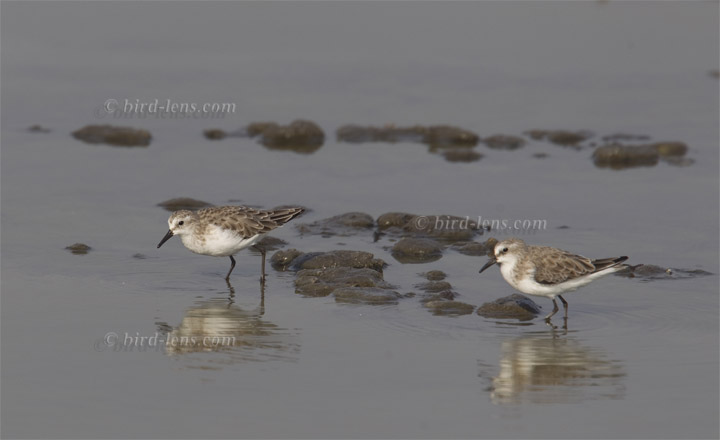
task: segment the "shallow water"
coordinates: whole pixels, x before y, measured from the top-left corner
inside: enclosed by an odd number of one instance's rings
[[[196,3],[126,5],[118,3],[2,4],[2,437],[57,437],[532,438],[718,438],[718,81],[707,73],[718,66],[718,3],[477,3],[452,4]],[[359,210],[374,216],[391,211],[504,219],[546,219],[547,229],[521,232],[527,242],[562,247],[594,258],[629,254],[632,263],[712,272],[708,276],[652,281],[609,276],[569,296],[568,330],[549,328],[540,318],[527,323],[467,315],[455,318],[432,315],[415,297],[385,306],[340,304],[332,298],[304,298],[294,293],[293,273],[271,270],[265,291],[258,286],[259,255],[246,251],[238,255],[230,287],[223,280],[229,261],[190,254],[176,238],[157,250],[169,214],[155,204],[177,196],[269,207],[297,203],[313,210],[294,224]],[[625,132],[687,143],[692,166],[666,165],[616,171],[594,167],[589,146],[578,151],[534,140],[515,152],[475,147],[485,157],[474,163],[449,163],[422,144],[350,144],[335,142],[334,130],[344,124],[453,124],[485,136],[500,133],[517,135],[534,128],[590,130],[598,137]],[[496,268],[477,274],[485,259],[446,250],[440,260],[425,264],[401,264],[390,255],[391,236],[374,242],[372,231],[343,238],[299,234],[292,223],[273,234],[305,252],[338,249],[366,250],[389,263],[384,278],[405,293],[424,280],[418,273],[442,269],[462,302],[478,305],[513,293]],[[254,121],[288,122],[297,118],[314,120],[326,131],[325,145],[312,154],[268,150],[250,138],[204,139],[204,128],[238,129]],[[237,112],[222,119],[99,118],[97,111],[108,98],[237,103]],[[147,128],[154,136],[148,149],[82,144],[68,134],[91,122]],[[218,334],[236,338],[234,348],[197,350],[148,346],[135,341],[172,329],[171,336]],[[79,241],[93,247],[88,255],[74,255],[63,248]],[[29,134],[26,128],[37,123],[53,131]],[[104,343],[128,339],[125,348],[117,351]],[[519,234],[496,230],[479,239]],[[551,302],[538,298],[546,314]]]

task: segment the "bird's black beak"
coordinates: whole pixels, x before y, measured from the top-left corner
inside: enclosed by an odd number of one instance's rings
[[[159,248],[168,240],[174,235],[172,231],[170,229],[157,246],[157,248]]]
[[[493,255],[484,266],[480,269],[479,273],[481,273],[487,269],[488,268],[497,263],[497,261],[495,257]]]

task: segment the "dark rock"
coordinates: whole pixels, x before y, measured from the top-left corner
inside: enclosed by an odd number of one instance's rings
[[[158,203],[157,205],[169,211],[173,212],[179,210],[196,210],[204,208],[213,206],[212,204],[207,202],[190,198],[184,197],[180,197],[167,200],[163,202]]]
[[[481,141],[490,148],[494,149],[509,150],[514,150],[523,147],[526,143],[524,139],[520,137],[507,135],[495,135],[484,139]]]
[[[416,216],[403,227],[403,230],[417,236],[424,236],[448,242],[467,241],[471,240],[477,231],[477,223],[467,217],[461,217],[446,215],[433,215],[429,216]]]
[[[544,159],[550,156],[546,153],[542,153],[542,152],[540,153],[535,153],[531,156],[534,158],[539,159]]]
[[[248,136],[253,137],[263,134],[266,130],[275,130],[280,126],[274,122],[255,122],[248,125],[245,130]]]
[[[211,140],[219,140],[223,139],[227,136],[226,132],[220,129],[208,129],[203,132],[205,137]]]
[[[529,130],[523,134],[525,134],[535,140],[546,140],[557,145],[566,146],[577,146],[577,144],[586,140],[592,137],[592,134],[587,132],[574,132],[562,130]]]
[[[652,265],[647,265],[642,264],[633,266],[626,265],[624,269],[614,273],[618,276],[632,278],[639,278],[643,281],[664,280],[672,280],[693,278],[703,276],[712,275],[712,273],[698,269],[690,270],[686,269],[668,268]]]
[[[460,146],[473,147],[477,145],[480,139],[478,135],[468,130],[453,126],[445,125],[429,126],[424,137],[424,143],[425,143],[435,148],[441,148],[453,146]]]
[[[682,142],[660,142],[651,144],[657,151],[660,157],[684,156],[687,153],[688,149],[687,145]]]
[[[359,304],[379,305],[388,304],[397,304],[401,295],[397,292],[391,290],[373,287],[342,287],[333,291],[336,302]]]
[[[517,319],[523,321],[532,319],[540,312],[540,308],[536,303],[526,296],[519,294],[513,294],[484,304],[477,309],[477,314],[486,318],[499,319]]]
[[[147,130],[135,129],[128,127],[122,127],[107,125],[88,125],[72,133],[75,138],[84,142],[94,144],[103,143],[115,146],[132,147],[138,146],[145,147],[149,145],[151,140],[151,134]]]
[[[374,219],[368,214],[357,212],[351,212],[320,220],[309,224],[304,223],[295,226],[301,233],[306,234],[321,235],[325,237],[338,236],[348,236],[367,231],[374,226]]]
[[[326,296],[334,292],[337,288],[352,287],[379,288],[384,289],[392,289],[395,287],[385,281],[381,272],[368,268],[336,267],[335,268],[317,269],[306,269],[298,271],[295,283],[295,289],[297,294],[308,296]]]
[[[417,217],[415,214],[404,213],[400,212],[392,212],[380,215],[377,219],[377,223],[378,229],[382,230],[393,227],[398,227],[402,228],[410,221]]]
[[[319,269],[339,267],[364,268],[369,268],[381,272],[386,264],[383,260],[374,257],[372,253],[360,251],[344,250],[336,250],[334,251],[312,253],[304,254],[293,259],[292,270],[309,269]]]
[[[655,166],[659,160],[659,154],[657,149],[651,145],[629,146],[618,144],[612,144],[597,148],[593,154],[594,165],[599,168],[609,168],[618,170],[635,167],[648,166]]]
[[[472,150],[464,148],[462,149],[453,148],[447,150],[442,153],[446,161],[451,162],[474,162],[480,160],[483,156],[483,155]]]
[[[342,142],[355,143],[380,142],[392,143],[401,142],[415,142],[420,143],[423,141],[426,129],[420,126],[406,127],[397,127],[392,124],[389,124],[382,127],[362,126],[349,124],[341,127],[336,132],[337,140]]]
[[[47,133],[51,132],[51,130],[47,128],[41,126],[41,125],[36,124],[29,127],[28,127],[27,131],[31,133]]]
[[[261,136],[261,142],[266,148],[277,150],[290,150],[299,153],[313,153],[323,145],[325,136],[323,130],[314,122],[302,120],[296,120],[286,126],[282,126],[274,123],[255,123],[248,125],[246,130],[249,136]]]
[[[70,250],[72,254],[79,255],[84,255],[88,253],[88,252],[93,249],[89,246],[85,244],[81,243],[75,243],[75,244],[65,247],[65,249]]]
[[[462,242],[453,244],[453,249],[457,250],[460,254],[471,256],[487,256],[489,252],[493,252],[494,244],[489,246],[488,247],[487,242],[483,243],[476,242]]]
[[[475,306],[465,303],[457,301],[431,301],[423,303],[424,306],[432,311],[435,316],[458,316],[471,314],[475,308]]]
[[[423,303],[435,301],[451,301],[455,299],[458,295],[457,293],[451,290],[445,290],[437,293],[427,294],[423,295],[420,301]]]
[[[277,270],[284,270],[291,265],[294,260],[298,257],[304,253],[296,249],[292,248],[287,250],[280,250],[274,253],[270,259],[271,265]]]
[[[442,248],[439,243],[433,240],[420,238],[404,238],[397,242],[393,247],[391,252],[394,258],[404,264],[411,263],[422,263],[439,260],[442,256]]]
[[[445,279],[447,275],[442,271],[438,270],[432,270],[420,275],[425,277],[427,280],[432,281],[441,281]]]

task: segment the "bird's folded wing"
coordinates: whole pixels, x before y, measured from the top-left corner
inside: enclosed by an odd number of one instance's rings
[[[588,274],[595,272],[596,268],[589,259],[581,256],[563,252],[557,252],[535,261],[536,270],[534,276],[536,281],[541,284],[558,284]]]

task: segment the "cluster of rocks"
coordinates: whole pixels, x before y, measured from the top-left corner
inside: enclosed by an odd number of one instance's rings
[[[348,236],[373,233],[375,241],[386,235],[395,243],[389,250],[394,258],[401,263],[425,263],[440,259],[444,251],[449,247],[463,254],[477,256],[486,255],[493,247],[497,240],[491,239],[481,243],[473,240],[488,229],[465,217],[446,215],[430,215],[426,216],[400,212],[391,212],[380,215],[376,220],[368,214],[360,212],[351,212],[308,223],[297,224],[296,227],[302,234],[319,235],[323,237]]]
[[[277,251],[271,258],[271,264],[277,270],[291,270],[296,271],[295,290],[297,294],[308,297],[325,297],[333,294],[336,301],[345,303],[378,304],[394,304],[404,296],[396,291],[396,287],[384,280],[383,271],[386,263],[369,252],[346,250],[304,253],[295,249]]]
[[[483,138],[469,130],[449,125],[419,125],[400,127],[390,124],[382,126],[364,126],[349,124],[336,129],[337,141],[351,143],[384,142],[388,143],[407,142],[422,143],[429,146],[431,152],[441,154],[448,162],[474,162],[483,158],[483,154],[473,150],[480,142],[489,148],[497,150],[517,150],[528,144],[525,138],[506,134],[496,134]],[[683,166],[691,165],[694,161],[685,157],[689,148],[683,142],[661,142],[638,144],[632,143],[649,140],[649,136],[620,133],[601,137],[605,144],[594,149],[592,159],[597,167],[619,170],[629,168],[655,166],[661,161],[672,165]],[[325,134],[318,124],[305,120],[295,120],[286,126],[273,122],[254,122],[235,132],[226,132],[220,129],[208,129],[204,131],[205,137],[211,140],[219,140],[228,137],[256,137],[267,149],[286,150],[308,154],[316,151],[324,144]],[[71,133],[75,138],[87,143],[129,147],[147,147],[153,136],[146,130],[108,125],[89,125]],[[532,129],[522,133],[529,138],[579,150],[585,146],[596,147],[594,143],[586,143],[595,136],[588,131]],[[34,125],[27,130],[37,133],[46,133],[50,130],[38,125]],[[548,157],[547,153],[537,152],[531,156],[541,159]]]
[[[415,288],[425,293],[420,296],[421,304],[435,315],[440,316],[458,316],[471,314],[476,306],[455,300],[459,295],[452,290],[452,285],[446,280],[446,274],[439,270],[432,270],[425,273],[421,274],[427,281],[416,285]]]
[[[209,129],[204,131],[205,137],[211,140],[219,140],[229,137],[245,137],[258,138],[264,147],[274,150],[287,150],[307,154],[315,152],[323,145],[325,138],[324,131],[315,122],[304,120],[296,120],[287,125],[281,125],[274,122],[252,122],[243,130],[229,133],[219,129]]]

